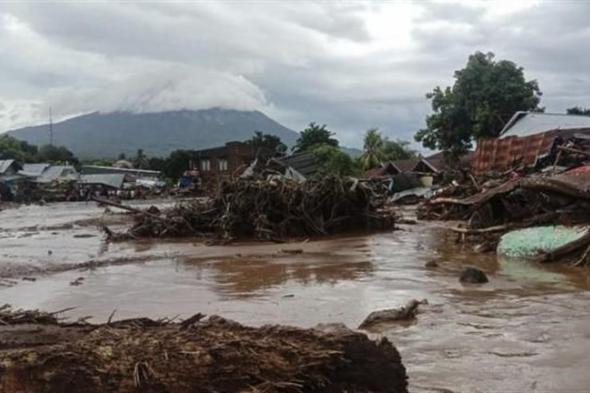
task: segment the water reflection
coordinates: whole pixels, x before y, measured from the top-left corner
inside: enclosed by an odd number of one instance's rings
[[[262,295],[268,289],[288,283],[305,286],[328,284],[334,285],[340,281],[355,280],[368,276],[374,271],[374,264],[369,260],[359,260],[359,255],[352,253],[352,255],[339,255],[329,252],[313,252],[296,255],[285,254],[237,256],[226,258],[205,259],[201,258],[185,258],[181,259],[189,271],[194,269],[207,271],[208,275],[214,282],[214,290],[220,294],[229,297],[233,296],[244,297]],[[365,246],[356,248],[362,250]]]

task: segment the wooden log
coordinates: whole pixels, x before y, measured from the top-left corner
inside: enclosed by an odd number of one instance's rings
[[[494,226],[483,228],[473,228],[453,227],[449,228],[451,231],[464,234],[481,234],[506,231],[516,226],[512,223],[508,224]]]
[[[558,149],[561,151],[563,151],[571,153],[584,155],[590,157],[590,152],[572,148],[563,146],[559,146]]]

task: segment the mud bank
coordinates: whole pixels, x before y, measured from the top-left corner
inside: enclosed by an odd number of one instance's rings
[[[10,316],[0,315],[6,325],[0,326],[0,392],[62,392],[267,392],[374,392],[407,393],[407,376],[398,351],[387,339],[372,341],[362,334],[354,332],[341,325],[326,325],[311,329],[302,329],[280,326],[246,327],[237,323],[214,316],[202,321],[203,316],[198,314],[180,323],[156,321],[145,318],[121,321],[99,325],[74,324],[66,325],[44,319],[39,322],[32,318],[11,321]]]

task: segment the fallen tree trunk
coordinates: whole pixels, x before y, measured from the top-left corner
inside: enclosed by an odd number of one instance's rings
[[[0,325],[0,392],[202,392],[380,392],[407,393],[407,377],[398,352],[388,340],[371,341],[366,335],[352,331],[341,325],[324,325],[312,330],[280,326],[246,327],[219,317],[211,317],[203,323],[201,314],[180,323],[161,322],[145,318],[113,322],[102,325],[74,324],[67,325],[45,319],[43,324],[34,323],[35,319],[26,319],[26,323]]]

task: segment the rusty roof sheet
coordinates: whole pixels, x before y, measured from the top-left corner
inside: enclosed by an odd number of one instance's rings
[[[569,174],[561,174],[549,177],[543,177],[539,176],[523,179],[521,186],[524,188],[542,191],[554,192],[567,195],[578,198],[590,199],[590,173],[586,172],[578,173],[574,172]]]
[[[537,164],[538,159],[550,154],[554,141],[558,137],[566,139],[573,137],[578,138],[590,135],[590,128],[560,130],[553,130],[523,137],[514,136],[504,137],[500,139],[486,138],[482,138],[477,141],[477,147],[472,164],[473,170],[477,173],[481,173],[493,170],[499,170],[501,171],[509,169],[517,163],[526,166],[533,166]]]

